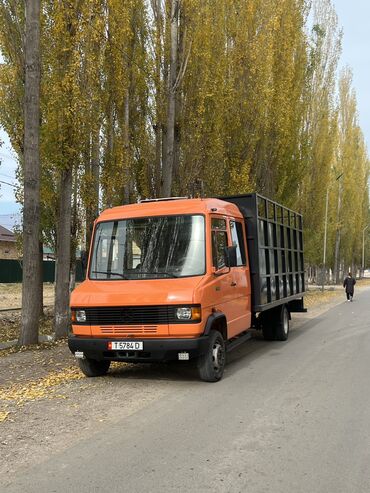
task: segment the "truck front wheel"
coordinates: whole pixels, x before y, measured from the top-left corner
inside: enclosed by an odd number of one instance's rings
[[[84,357],[86,358],[78,360],[79,366],[84,375],[88,377],[96,377],[106,375],[109,369],[110,365],[110,360],[102,360],[100,361]]]
[[[226,355],[225,342],[221,333],[216,330],[212,330],[209,336],[209,340],[207,348],[204,354],[198,358],[198,372],[201,380],[209,382],[214,382],[218,381],[222,378],[224,371],[226,360]]]

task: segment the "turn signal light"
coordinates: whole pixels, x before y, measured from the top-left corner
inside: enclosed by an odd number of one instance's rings
[[[198,307],[192,307],[192,320],[201,320],[201,308],[200,306]]]

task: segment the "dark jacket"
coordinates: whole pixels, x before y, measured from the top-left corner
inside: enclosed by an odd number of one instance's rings
[[[356,280],[354,278],[347,276],[344,281],[343,283],[343,287],[345,288],[347,293],[353,293],[354,291],[354,285],[356,284]]]

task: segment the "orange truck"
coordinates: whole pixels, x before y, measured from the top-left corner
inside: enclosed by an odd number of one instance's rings
[[[71,296],[72,331],[69,336],[69,348],[78,360],[82,372],[88,377],[105,375],[108,371],[111,361],[126,362],[164,362],[173,360],[190,361],[196,364],[200,378],[205,381],[214,382],[221,379],[224,371],[227,352],[249,339],[255,329],[261,330],[265,339],[284,341],[288,338],[291,312],[305,311],[303,301],[305,286],[301,215],[255,193],[231,197],[190,199],[180,198],[147,200],[134,204],[104,210],[95,222],[85,281],[74,290]]]

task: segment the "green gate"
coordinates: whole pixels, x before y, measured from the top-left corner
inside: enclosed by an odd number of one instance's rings
[[[0,283],[22,283],[22,260],[16,260],[0,259]],[[43,282],[48,282],[53,283],[55,279],[55,261],[43,261]],[[76,282],[80,282],[84,279],[82,266],[80,259],[76,263]]]

